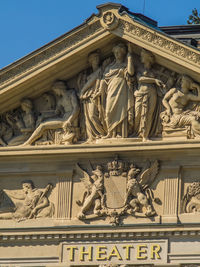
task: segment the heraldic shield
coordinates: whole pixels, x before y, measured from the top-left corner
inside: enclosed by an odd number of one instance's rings
[[[107,165],[108,172],[105,176],[104,180],[105,196],[105,203],[107,208],[116,209],[125,207],[126,197],[127,177],[127,173],[125,171],[125,166],[124,162],[123,162],[116,157],[114,161],[109,162]]]
[[[115,209],[119,208],[123,208],[125,206],[126,196],[127,177],[125,177],[121,175],[112,175],[105,178],[104,179],[105,197],[105,203],[107,208]]]
[[[76,201],[77,205],[80,206],[80,210],[77,215],[77,218],[81,220],[87,220],[96,219],[102,217],[109,217],[112,224],[116,225],[120,224],[120,217],[123,216],[146,217],[151,217],[156,215],[153,205],[153,202],[158,202],[158,199],[154,198],[154,194],[150,187],[157,175],[159,168],[158,160],[152,163],[148,162],[149,167],[148,167],[141,173],[141,168],[137,168],[134,164],[123,161],[116,157],[114,160],[109,162],[105,165],[96,165],[96,169],[93,169],[90,163],[90,172],[83,170],[77,163],[75,173],[79,177],[85,188],[82,198]]]

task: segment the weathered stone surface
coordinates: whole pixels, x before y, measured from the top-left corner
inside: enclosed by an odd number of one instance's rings
[[[200,259],[199,247],[200,223],[200,140],[199,104],[200,100],[200,51],[175,40],[146,24],[140,23],[119,5],[107,4],[99,6],[99,14],[93,16],[84,24],[50,45],[27,57],[1,71],[0,110],[1,115],[0,130],[0,181],[1,185],[0,196],[0,266],[99,266],[103,267],[142,266],[198,266]]]

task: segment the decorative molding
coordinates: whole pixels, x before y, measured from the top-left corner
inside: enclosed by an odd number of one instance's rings
[[[56,217],[59,218],[66,219],[70,219],[71,217],[71,207],[72,189],[72,179],[70,178],[65,178],[61,177],[63,178],[59,178],[58,184],[57,197],[57,206]]]
[[[199,68],[200,62],[200,52],[193,48],[191,48],[184,44],[167,36],[163,33],[156,30],[156,31],[143,25],[136,21],[125,12],[121,14],[118,12],[119,6],[114,8],[107,10],[100,15],[96,16],[84,25],[81,25],[77,28],[61,37],[35,52],[34,52],[0,71],[0,77],[1,89],[12,80],[13,82],[28,74],[42,66],[70,51],[71,49],[89,41],[91,39],[97,34],[107,30],[112,31],[118,28],[143,42],[145,41],[154,46],[165,51],[166,52],[183,60],[187,59],[188,62],[191,62]]]
[[[101,24],[105,29],[110,30],[115,30],[113,29],[117,28],[119,21],[119,20],[115,15],[113,12],[108,11],[104,13],[103,14],[100,20]]]
[[[131,23],[127,21],[120,18],[119,27],[120,28],[126,33],[131,34],[131,36],[144,42],[144,41],[156,47],[157,48],[161,49],[165,52],[181,59],[182,60],[186,60],[190,62],[191,62],[198,67],[200,66],[200,52],[198,53],[197,49],[187,47],[187,45],[183,44],[182,43],[167,36],[166,37],[164,33],[156,31],[146,27],[142,26],[134,21]]]
[[[15,242],[35,242],[42,241],[46,242],[51,241],[59,242],[64,241],[86,241],[88,240],[93,241],[101,239],[102,240],[111,240],[128,239],[126,240],[135,239],[160,238],[177,237],[182,238],[200,236],[200,230],[185,230],[181,231],[177,230],[163,230],[163,231],[159,229],[155,231],[141,232],[143,231],[137,232],[128,232],[130,231],[122,232],[113,232],[113,230],[110,232],[104,232],[101,229],[101,233],[70,233],[66,234],[66,231],[59,231],[58,229],[54,229],[55,233],[47,233],[39,234],[41,233],[27,234],[14,234],[8,235],[4,234],[0,236],[0,242],[4,243],[10,242],[14,243]]]
[[[177,215],[178,207],[177,209],[178,187],[178,178],[165,178],[164,193],[164,199],[163,204],[164,202],[163,210],[163,214],[168,215]],[[170,198],[169,196],[170,194]]]
[[[64,36],[61,40],[55,41],[55,44],[50,45],[44,48],[37,52],[37,50],[33,56],[32,54],[28,55],[26,61],[26,57],[21,59],[22,63],[20,61],[15,63],[16,65],[6,68],[0,72],[0,84],[2,88],[10,81],[14,81],[32,72],[42,66],[47,64],[51,61],[59,57],[68,52],[75,47],[79,46],[83,43],[87,42],[94,37],[95,33],[96,34],[103,29],[102,28],[99,19],[92,24],[87,26],[82,29],[80,29],[71,34],[69,33]]]

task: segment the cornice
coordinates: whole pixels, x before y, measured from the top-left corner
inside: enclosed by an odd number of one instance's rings
[[[182,238],[180,237],[189,238],[200,237],[200,228],[188,228],[184,227],[177,229],[176,228],[172,229],[168,228],[169,229],[164,229],[160,228],[152,230],[141,230],[131,229],[127,230],[120,227],[121,228],[115,229],[111,229],[106,231],[102,230],[99,233],[97,230],[93,231],[91,229],[88,231],[83,229],[78,232],[71,230],[70,232],[67,230],[50,229],[47,231],[38,231],[38,233],[36,229],[34,233],[30,232],[24,233],[17,232],[13,232],[8,234],[0,234],[0,242],[5,243],[12,242],[12,244],[17,243],[32,242],[30,243],[37,242],[62,242],[86,241],[107,240],[111,241],[123,239],[123,240],[146,239],[154,239],[175,237]]]
[[[200,51],[189,46],[181,42],[176,40],[162,32],[157,27],[153,27],[149,24],[144,22],[139,18],[137,18],[137,14],[129,12],[127,8],[121,5],[112,3],[108,3],[103,5],[98,6],[99,14],[93,15],[89,18],[84,23],[34,52],[6,67],[0,71],[0,90],[9,84],[10,84],[35,71],[45,65],[70,52],[76,47],[81,46],[81,44],[85,43],[94,38],[95,34],[103,32],[106,30],[117,35],[116,28],[120,29],[124,33],[130,35],[133,41],[138,39],[141,43],[141,47],[145,43],[149,45],[149,50],[153,47],[168,54],[185,62],[187,62],[198,68],[200,65]],[[115,29],[111,27],[105,27],[106,23],[102,26],[100,22],[107,12],[112,12],[119,22]]]
[[[94,35],[103,30],[100,24],[99,20],[94,20],[93,23],[87,23],[62,36],[51,43],[34,52],[0,71],[0,89],[2,89],[9,84],[25,76],[55,60],[60,57],[64,54],[68,53],[72,50],[84,43],[90,39],[94,38]]]
[[[147,24],[135,19],[124,12],[120,15],[121,14],[115,12],[116,19],[118,20],[118,27],[113,30],[111,29],[113,33],[126,39],[133,42],[141,47],[149,50],[156,54],[171,60],[188,68],[194,71],[199,72],[200,62],[200,50],[186,44],[166,34],[160,30],[156,27],[147,26]]]
[[[199,151],[200,149],[200,144],[199,140],[189,140],[159,141],[153,140],[146,143],[142,143],[141,141],[137,142],[133,139],[128,138],[127,140],[123,140],[123,142],[119,142],[115,141],[111,142],[110,139],[107,143],[91,144],[84,143],[80,144],[64,146],[60,145],[42,146],[25,146],[27,147],[20,146],[0,147],[0,157],[9,156],[28,156],[28,155],[32,156],[36,155],[37,156],[42,155],[40,156],[46,155],[44,156],[53,155],[70,155],[68,156],[77,155],[81,155],[89,153],[104,153],[109,152],[113,153],[130,152],[157,151],[161,153],[174,151],[182,153],[184,151],[190,151],[188,150]]]
[[[128,22],[125,20],[121,20],[121,26],[123,30],[127,33],[131,33],[131,35],[152,45],[155,46],[160,49],[167,53],[191,63],[198,67],[200,66],[200,51],[199,51],[180,42],[171,38],[170,38],[163,33],[155,32],[155,30],[148,29],[144,27],[137,25],[132,24]]]

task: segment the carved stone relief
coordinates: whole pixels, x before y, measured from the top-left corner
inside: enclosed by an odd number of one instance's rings
[[[163,121],[164,131],[171,130],[171,131],[176,130],[183,131],[186,127],[187,134],[190,138],[195,136],[199,138],[200,134],[200,124],[199,119],[200,115],[198,102],[200,102],[200,87],[198,84],[194,83],[192,79],[188,76],[182,75],[180,78],[180,83],[181,89],[175,88],[170,89],[165,95],[162,102],[166,110],[161,114],[162,119]]]
[[[110,224],[117,225],[121,223],[122,216],[147,217],[151,217],[156,215],[153,205],[153,201],[159,203],[159,199],[154,198],[153,192],[151,189],[151,185],[154,181],[159,170],[158,162],[148,163],[149,167],[141,172],[141,168],[137,168],[134,164],[123,161],[115,157],[114,161],[108,162],[106,166],[97,165],[93,171],[91,165],[89,165],[90,171],[85,171],[77,163],[75,172],[79,177],[85,188],[82,198],[76,201],[77,205],[80,206],[80,210],[77,216],[78,219],[85,220],[97,219],[101,217],[109,218]]]
[[[106,134],[105,127],[105,122],[103,125],[103,118],[104,114],[103,108],[100,104],[104,101],[101,95],[97,96],[102,75],[105,68],[104,66],[108,63],[107,60],[103,63],[103,66],[100,66],[100,50],[96,50],[88,55],[88,60],[91,65],[93,71],[89,76],[84,72],[80,73],[78,79],[78,86],[80,93],[80,99],[83,104],[85,123],[86,133],[88,141],[92,141],[96,139],[96,138],[100,138]]]
[[[105,12],[102,17],[100,21],[101,21],[101,25],[105,28],[109,30],[113,30],[114,29],[118,26],[119,20],[115,15],[113,12],[107,11],[109,12]]]
[[[138,141],[146,141],[152,138],[178,137],[193,138],[199,138],[200,134],[199,109],[200,95],[200,85],[185,75],[180,75],[156,63],[155,55],[148,51],[140,48],[140,57],[134,53],[134,46],[130,43],[119,42],[113,46],[113,55],[102,60],[101,50],[97,49],[88,55],[89,68],[78,74],[75,78],[74,88],[70,89],[66,81],[56,80],[52,86],[51,90],[42,95],[37,99],[22,99],[20,107],[1,115],[0,132],[0,146],[33,145],[66,145],[85,142],[94,142],[101,143],[107,140],[118,141],[127,138]],[[107,20],[112,18],[107,14]]]
[[[158,115],[161,109],[158,96],[163,94],[163,89],[165,86],[163,82],[156,76],[152,67],[155,61],[153,54],[143,49],[141,52],[141,62],[144,64],[142,73],[138,74],[139,78],[138,79],[138,88],[135,92],[135,132],[144,139],[142,140],[145,141],[149,138],[151,130],[154,132],[150,135],[155,134],[158,124]]]
[[[183,212],[190,213],[199,213],[200,211],[200,182],[192,182],[187,188],[186,193],[183,198]]]
[[[1,207],[0,219],[13,219],[19,222],[19,221],[37,218],[52,217],[54,214],[54,204],[48,200],[48,195],[52,189],[52,185],[48,184],[44,190],[36,189],[32,180],[24,180],[22,183],[22,188],[21,192],[18,191],[14,193],[9,192],[8,191],[6,195],[5,192],[1,191]]]

